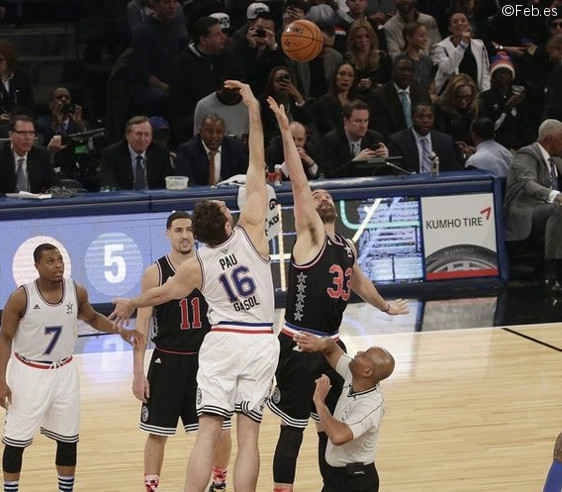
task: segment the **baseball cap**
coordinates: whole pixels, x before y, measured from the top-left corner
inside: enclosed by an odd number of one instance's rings
[[[246,13],[247,20],[253,20],[257,18],[259,14],[264,13],[269,13],[270,11],[269,7],[265,4],[260,2],[256,2],[250,4],[247,9],[247,15]]]
[[[216,12],[211,14],[208,16],[219,21],[222,31],[230,31],[231,26],[231,22],[230,17],[227,13],[223,12]]]

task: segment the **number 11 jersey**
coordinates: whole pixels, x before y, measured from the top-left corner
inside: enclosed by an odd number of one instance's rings
[[[292,255],[289,268],[285,320],[285,326],[290,329],[300,329],[323,336],[336,335],[338,330],[351,293],[351,279],[355,257],[352,249],[345,238],[337,234],[332,240],[327,234],[321,250],[315,258],[306,264],[298,265]]]

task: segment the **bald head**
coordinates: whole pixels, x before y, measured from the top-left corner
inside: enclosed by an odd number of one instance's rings
[[[376,346],[364,351],[358,352],[350,364],[350,369],[352,373],[354,381],[365,387],[372,387],[391,375],[395,366],[395,362],[393,357],[388,351],[381,347]]]
[[[380,381],[385,379],[391,375],[395,367],[395,361],[392,355],[385,349],[381,347],[371,347],[367,352],[373,363],[373,367],[374,377],[377,383]]]
[[[294,121],[290,123],[290,129],[294,142],[297,147],[304,147],[306,143],[307,135],[305,126],[298,122]]]

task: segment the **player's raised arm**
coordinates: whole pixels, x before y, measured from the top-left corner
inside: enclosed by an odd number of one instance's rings
[[[284,152],[285,163],[287,164],[293,192],[295,224],[297,234],[299,235],[308,231],[317,230],[319,231],[318,237],[323,237],[323,224],[316,210],[310,186],[294,141],[290,130],[289,121],[283,105],[280,105],[270,96],[267,101],[271,109],[275,115],[280,129]]]
[[[239,225],[251,228],[257,228],[262,231],[265,239],[265,223],[267,212],[267,196],[265,174],[265,159],[263,129],[261,123],[260,106],[249,85],[235,80],[229,80],[224,82],[225,88],[238,89],[244,103],[248,107],[249,115],[249,163],[246,178],[247,201],[240,213]]]

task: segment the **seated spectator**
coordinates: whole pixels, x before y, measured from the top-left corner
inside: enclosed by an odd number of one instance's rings
[[[225,135],[236,137],[242,140],[246,140],[249,130],[249,118],[247,106],[242,101],[240,94],[235,90],[226,88],[222,82],[216,91],[204,97],[197,102],[194,114],[194,122],[193,135],[199,134],[203,120],[208,116],[214,114],[220,117],[225,122]],[[224,79],[227,80],[232,77],[225,76]]]
[[[268,77],[274,67],[284,65],[284,56],[276,39],[276,26],[273,17],[268,13],[261,12],[252,22],[246,33],[245,39],[235,39],[233,43],[232,53],[233,59],[240,63],[242,68],[242,73],[255,94],[264,93]]]
[[[121,141],[106,148],[103,153],[102,159],[101,178],[102,188],[112,189],[133,190],[160,189],[165,188],[165,177],[172,174],[168,152],[157,144],[153,143],[152,127],[147,116],[135,116],[128,121],[125,132],[125,138]]]
[[[354,22],[361,20],[367,21],[367,0],[347,0],[340,2],[345,4],[344,8],[342,4],[336,11],[335,24],[336,32],[335,47],[340,53],[345,53],[348,42],[350,28]]]
[[[472,38],[472,31],[467,17],[464,12],[453,12],[449,19],[449,30],[452,34],[440,42],[435,46],[431,56],[434,64],[437,68],[435,83],[437,93],[441,94],[453,75],[461,73],[467,75],[475,81],[479,91],[484,91],[490,89],[490,71],[488,53],[482,40]]]
[[[0,137],[7,137],[10,120],[12,114],[25,114],[32,115],[35,108],[32,84],[30,79],[26,72],[21,69],[17,66],[17,59],[14,47],[11,43],[4,41],[0,41]]]
[[[419,12],[416,8],[416,0],[395,0],[397,13],[384,24],[384,29],[386,37],[387,49],[390,56],[393,59],[401,53],[405,44],[403,33],[407,23],[412,22],[418,22],[426,26],[429,38],[426,54],[429,54],[433,46],[441,40],[441,36],[435,19],[430,15]]]
[[[239,174],[245,174],[248,166],[248,155],[245,146],[238,139],[225,136],[225,124],[221,117],[211,115],[204,118],[199,134],[194,136],[191,140],[179,146],[177,151],[176,172],[179,175],[189,176],[189,185],[213,185],[232,176]]]
[[[487,91],[482,92],[479,97],[479,116],[491,118],[494,123],[496,140],[505,147],[512,149],[517,149],[532,142],[534,138],[534,128],[529,123],[529,114],[525,86],[514,86],[515,69],[509,57],[504,53],[499,53],[495,58],[491,66],[491,88]]]
[[[385,83],[390,79],[391,71],[391,63],[389,57],[383,52],[379,50],[378,40],[374,30],[368,20],[364,19],[356,20],[350,27],[347,38],[347,49],[345,57],[354,67],[356,74],[356,88],[357,96],[362,99],[368,100],[369,94],[378,87]]]
[[[470,156],[465,163],[465,167],[484,170],[488,171],[500,177],[506,177],[510,167],[513,155],[507,148],[497,142],[494,137],[494,122],[488,118],[479,118],[473,122],[471,127],[472,135],[472,140],[475,146],[475,153]]]
[[[272,97],[279,104],[283,104],[289,121],[298,121],[304,124],[310,123],[312,119],[310,110],[310,106],[298,90],[288,68],[284,66],[280,66],[272,69],[268,79],[266,88],[262,97],[261,112],[262,123],[266,147],[273,137],[279,134],[279,128],[276,121],[274,113],[270,110],[266,101],[268,97]]]
[[[180,142],[188,140],[192,136],[194,110],[197,103],[200,99],[212,93],[222,83],[226,64],[226,59],[224,54],[225,38],[220,23],[217,19],[209,17],[202,17],[193,24],[192,31],[192,39],[194,40],[178,58],[170,92],[170,111],[175,141]]]
[[[394,133],[412,127],[412,107],[421,102],[429,102],[429,94],[414,81],[414,62],[407,56],[403,54],[395,57],[392,75],[392,80],[375,90],[370,104],[372,111],[371,127],[381,133],[385,138]]]
[[[413,115],[413,127],[396,133],[389,137],[389,147],[390,155],[403,157],[402,163],[397,163],[403,168],[416,173],[427,173],[432,172],[434,157],[439,158],[440,171],[449,171],[461,169],[457,156],[453,139],[448,135],[433,129],[434,119],[433,107],[426,103],[421,103],[414,106]]]
[[[153,15],[148,16],[145,22],[132,32],[132,53],[131,68],[133,76],[133,102],[145,112],[151,114],[165,114],[170,86],[174,73],[174,64],[176,56],[185,48],[187,41],[185,33],[178,32],[173,23],[177,13],[175,0],[150,0],[150,6],[153,11]]]
[[[439,130],[452,136],[461,154],[463,163],[474,151],[471,138],[471,125],[478,115],[478,92],[474,81],[468,76],[464,74],[460,74],[453,77],[436,105],[435,116],[435,127]]]
[[[316,58],[309,62],[296,62],[290,59],[288,66],[298,82],[298,86],[305,98],[318,98],[327,92],[337,66],[342,62],[343,58],[342,54],[334,48],[335,29],[331,24],[321,24],[319,26],[324,38],[324,43],[322,51]]]
[[[231,22],[229,14],[220,10],[219,12],[214,12],[209,15],[209,17],[213,18],[219,21],[221,28],[221,30],[225,38],[225,49],[228,50],[231,48],[233,40],[232,35]]]
[[[389,153],[387,148],[382,141],[382,135],[369,129],[369,106],[361,100],[356,100],[344,106],[343,111],[343,128],[337,128],[326,134],[319,142],[323,154],[320,164],[322,173],[328,178],[343,177],[350,177],[353,173],[353,166],[355,161],[364,161],[374,157],[388,157]]]
[[[171,131],[169,123],[165,118],[157,116],[153,116],[149,118],[149,122],[152,128],[153,142],[154,143],[168,151],[169,159],[171,168],[174,169],[175,167],[176,153],[170,149]]]
[[[305,15],[308,10],[308,4],[306,0],[286,0],[283,6],[282,18],[282,22],[280,30],[279,35],[282,33],[289,24],[296,20],[304,19]]]
[[[414,63],[414,80],[422,88],[430,94],[432,102],[438,99],[435,93],[434,74],[433,63],[430,56],[426,54],[428,42],[427,27],[419,22],[413,22],[407,24],[404,29],[404,33],[405,45],[404,52]]]
[[[44,192],[56,183],[47,150],[34,144],[36,134],[34,123],[31,117],[27,115],[13,115],[11,121],[9,136],[9,142],[4,143],[0,151],[0,193],[12,193],[23,191],[34,193]]]
[[[151,0],[130,0],[127,6],[127,21],[130,33],[148,21],[156,13],[149,4]],[[181,3],[174,0],[168,0],[169,3],[175,3],[175,16],[171,19],[170,24],[171,35],[174,37],[176,36],[187,39],[188,35],[186,25],[186,20]]]
[[[562,122],[555,120],[545,120],[539,127],[538,141],[520,149],[515,154],[508,174],[504,201],[505,221],[505,236],[507,241],[517,241],[528,240],[532,243],[541,244],[544,240],[545,273],[555,295],[562,295],[562,212],[562,196],[560,192],[562,169]]]
[[[545,95],[544,117],[562,120],[562,31],[551,38],[548,42],[546,47],[549,57],[553,64],[553,69],[547,80]]]
[[[323,135],[336,128],[342,127],[343,121],[343,106],[351,101],[355,99],[354,85],[355,77],[355,71],[352,65],[348,62],[342,62],[337,68],[332,78],[328,92],[322,96],[313,104],[312,111],[316,128],[321,135]]]
[[[309,180],[314,179],[318,177],[319,167],[317,163],[319,160],[319,153],[318,149],[307,136],[307,130],[305,126],[295,121],[290,124],[291,133],[303,165],[304,170]],[[272,139],[266,151],[266,161],[270,170],[273,170],[279,166],[283,179],[290,179],[288,167],[285,163],[284,158],[283,146],[280,135]]]

